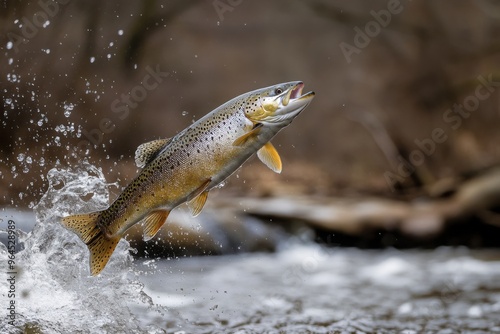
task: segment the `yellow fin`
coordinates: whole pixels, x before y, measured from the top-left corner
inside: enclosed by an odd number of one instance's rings
[[[197,216],[201,211],[207,199],[208,193],[207,187],[209,186],[212,180],[212,178],[208,179],[204,182],[194,191],[190,194],[187,200],[188,207],[189,207],[193,215],[193,216]]]
[[[94,212],[94,213],[74,215],[62,218],[61,223],[67,228],[79,236],[89,249],[90,253],[90,273],[94,276],[100,273],[106,265],[121,237],[108,238],[101,230],[97,224],[98,219],[101,212]]]
[[[165,222],[170,212],[171,211],[165,210],[157,210],[148,214],[144,220],[143,240],[147,241],[153,238]]]
[[[260,160],[268,167],[272,170],[277,173],[281,173],[282,169],[282,163],[279,155],[274,146],[269,142],[262,147],[262,148],[258,150],[257,155]]]
[[[160,139],[151,141],[140,145],[137,149],[135,153],[135,162],[137,167],[141,168],[154,159],[157,155],[171,140],[171,137],[166,139]]]
[[[249,132],[243,135],[238,138],[233,142],[233,146],[240,146],[244,145],[247,141],[253,138],[259,134],[262,126],[263,125],[259,123]]]
[[[205,191],[200,194],[191,200],[187,203],[189,208],[191,212],[194,217],[198,216],[202,210],[207,200],[209,191]]]
[[[212,181],[211,177],[204,182],[195,190],[188,196],[187,201],[191,201],[192,200],[206,190],[207,190],[207,188],[211,182]]]
[[[101,231],[97,225],[97,220],[101,212],[94,212],[94,213],[74,215],[62,218],[61,222],[65,227],[73,232],[78,235],[83,242],[87,244],[89,242],[98,235]]]
[[[121,237],[117,237],[111,238],[106,237],[104,233],[101,232],[87,245],[90,251],[90,270],[92,275],[95,276],[99,274],[104,268],[109,260],[117,245]]]

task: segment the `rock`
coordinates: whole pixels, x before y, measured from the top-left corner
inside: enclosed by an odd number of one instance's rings
[[[144,242],[142,238],[142,226],[138,223],[128,231],[126,238],[137,251],[137,255],[153,257],[230,254],[244,252],[267,251],[274,251],[278,244],[285,239],[285,233],[276,226],[269,225],[253,217],[237,213],[234,209],[216,210],[208,204],[199,216],[193,217],[183,208],[174,209],[168,218],[166,223],[152,241]]]

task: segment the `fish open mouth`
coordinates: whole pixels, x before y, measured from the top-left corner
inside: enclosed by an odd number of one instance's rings
[[[290,92],[290,99],[295,99],[301,96],[303,88],[304,88],[304,84],[301,82],[300,81]]]
[[[290,100],[299,100],[312,97],[316,94],[313,92],[309,92],[305,94],[301,95],[304,87],[304,83],[300,82],[297,84],[287,92],[282,101],[283,105],[287,106]]]

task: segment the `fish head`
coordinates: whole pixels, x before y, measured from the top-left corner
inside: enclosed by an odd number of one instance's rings
[[[298,81],[275,85],[254,91],[250,93],[245,104],[245,116],[255,124],[259,124],[271,126],[286,126],[303,110],[307,107],[312,100],[315,94],[313,91],[303,94],[304,83]]]

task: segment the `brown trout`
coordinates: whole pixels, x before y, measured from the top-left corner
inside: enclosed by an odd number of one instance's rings
[[[262,162],[275,172],[280,173],[282,168],[281,160],[276,150],[270,141],[279,131],[289,125],[293,120],[313,99],[315,92],[301,93],[304,86],[302,82],[289,82],[253,91],[239,96],[227,102],[206,115],[170,139],[159,139],[140,145],[135,154],[135,163],[144,169],[139,174],[106,210],[91,213],[74,215],[62,218],[62,225],[77,234],[88,247],[90,252],[90,270],[92,275],[97,275],[103,270],[120,239],[131,226],[143,220],[144,240],[152,239],[165,222],[171,210],[183,203],[187,203],[193,215],[199,215],[206,201],[209,191],[227,178],[255,153]]]

